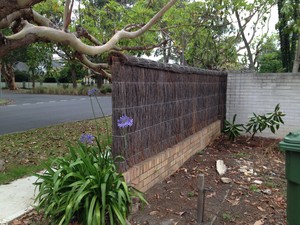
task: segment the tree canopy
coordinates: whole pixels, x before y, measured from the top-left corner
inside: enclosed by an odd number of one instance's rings
[[[0,0],[0,30],[8,29],[8,34],[0,32],[0,56],[1,58],[8,54],[13,50],[38,42],[52,42],[59,45],[70,47],[73,51],[76,58],[83,64],[97,72],[103,75],[108,76],[104,71],[107,67],[99,63],[93,63],[86,55],[93,56],[100,55],[111,50],[119,51],[123,49],[117,45],[123,39],[133,39],[142,35],[152,27],[165,13],[171,7],[176,3],[176,0],[171,0],[165,3],[156,14],[149,10],[145,10],[145,13],[141,13],[141,7],[137,8],[139,15],[138,25],[136,22],[136,16],[134,21],[122,21],[122,14],[127,13],[126,8],[134,1],[82,1],[83,8],[77,10],[78,20],[72,17],[75,0],[58,1],[60,0],[51,0],[43,2],[40,0],[22,0],[14,1]],[[145,1],[138,1],[135,5],[137,7]],[[130,10],[131,14],[136,12],[134,10]],[[124,25],[124,22],[133,22],[129,23]],[[94,36],[93,33],[99,34]],[[152,17],[149,18],[150,13]]]

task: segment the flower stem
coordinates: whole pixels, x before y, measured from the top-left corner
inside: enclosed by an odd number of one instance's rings
[[[105,115],[100,103],[99,102],[98,98],[95,96],[96,100],[97,103],[100,109],[104,119],[106,128],[107,141],[107,145],[109,145],[110,138],[108,128],[108,123]]]
[[[96,127],[98,139],[100,138],[99,127],[96,117],[94,108],[91,96],[90,97],[90,101],[93,114],[96,125]]]

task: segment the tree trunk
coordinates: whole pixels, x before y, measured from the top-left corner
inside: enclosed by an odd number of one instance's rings
[[[6,82],[9,89],[12,90],[16,90],[17,88],[15,81],[15,76],[12,65],[8,64],[3,64],[1,68],[1,72]]]
[[[104,83],[104,79],[101,75],[97,75],[96,78],[97,88],[100,89]]]
[[[245,35],[243,26],[242,26],[238,11],[236,9],[235,12],[234,10],[235,14],[235,15],[237,19],[239,29],[241,33],[242,39],[246,48],[247,52],[247,56],[249,61],[249,69],[251,70],[255,70],[255,67],[252,53],[248,42]]]
[[[31,75],[32,87],[34,90],[35,86],[35,74],[34,70],[31,70]]]
[[[77,88],[76,76],[76,72],[74,68],[71,69],[71,74],[73,86],[73,88]]]
[[[295,55],[295,59],[293,64],[293,68],[292,72],[295,73],[297,73],[299,71],[300,59],[300,36],[299,34],[298,41],[298,47]]]

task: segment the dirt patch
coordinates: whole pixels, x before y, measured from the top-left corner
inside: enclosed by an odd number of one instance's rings
[[[268,225],[282,225],[286,224],[286,196],[285,161],[283,154],[278,151],[278,139],[269,139],[256,137],[254,141],[247,142],[245,137],[241,137],[234,143],[227,140],[224,136],[220,136],[204,150],[195,155],[186,162],[179,170],[164,181],[157,184],[145,193],[149,204],[138,210],[130,216],[130,221],[132,225],[192,225],[197,224],[197,207],[198,189],[197,187],[199,174],[205,174],[205,186],[206,190],[205,195],[204,224],[225,225],[233,224],[240,225]],[[11,224],[45,224],[41,216],[33,212],[15,221]],[[222,177],[216,171],[216,160],[223,160],[228,169]],[[229,178],[230,183],[224,183],[220,180],[223,177]]]
[[[222,136],[217,139],[204,150],[200,152],[187,161],[177,172],[161,183],[157,184],[146,193],[146,198],[150,204],[131,216],[131,223],[136,225],[138,224],[159,225],[182,225],[197,224],[197,206],[198,190],[197,186],[199,174],[205,174],[205,185],[206,191],[204,215],[204,222],[208,224],[214,224],[218,225],[229,224],[263,224],[286,224],[286,188],[284,155],[278,151],[278,144],[279,140],[273,139],[260,138],[256,137],[254,141],[247,142],[245,137],[241,137],[234,144]],[[228,169],[222,177],[216,171],[216,160],[223,160]],[[226,184],[221,181],[221,177],[229,178],[230,183]]]

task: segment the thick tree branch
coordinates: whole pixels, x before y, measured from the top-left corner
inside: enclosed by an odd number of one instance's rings
[[[66,0],[65,5],[64,13],[63,24],[63,30],[66,31],[68,30],[68,27],[71,22],[71,17],[74,1],[75,0]]]
[[[241,21],[239,15],[238,11],[236,9],[234,12],[237,19],[239,29],[240,29],[241,34],[243,41],[245,45],[246,51],[247,49],[247,54],[249,62],[249,69],[254,69],[254,64],[252,55],[250,47],[248,42],[247,41],[244,31],[242,27]]]
[[[41,26],[52,27],[56,27],[54,23],[53,23],[47,18],[41,15],[35,11],[29,8],[25,9],[22,9],[11,14],[0,20],[0,29],[2,29],[10,26],[11,23],[20,18],[26,18],[27,20],[31,20],[35,22],[37,25]]]
[[[81,53],[89,55],[97,55],[110,50],[114,47],[119,40],[124,39],[130,39],[135,38],[143,34],[153,26],[164,14],[169,8],[175,4],[177,0],[170,0],[170,2],[161,9],[148,23],[138,30],[133,32],[128,32],[124,30],[118,31],[116,33],[107,43],[100,46],[91,46],[83,43],[73,34],[67,33],[63,31],[47,27],[35,26],[25,21],[24,24],[24,28],[19,32],[13,35],[7,37],[7,39],[14,40],[19,40],[23,38],[29,34],[34,35],[36,38],[40,38],[42,40],[46,40],[68,45],[75,50]]]
[[[4,6],[2,7],[0,7],[0,20],[1,20],[14,12],[19,10],[22,9],[29,8],[34,5],[40,2],[44,1],[45,0],[0,0],[0,6]]]
[[[15,40],[9,40],[4,37],[1,37],[1,34],[0,37],[0,58],[4,56],[13,50],[23,47],[38,41],[38,37],[32,34],[27,34],[26,36],[21,39]]]
[[[300,64],[300,36],[299,34],[298,41],[298,47],[296,52],[294,61],[293,66],[292,72],[294,73],[298,73]]]
[[[108,64],[102,63],[94,63],[89,60],[86,56],[78,52],[76,52],[75,55],[78,60],[84,65],[91,69],[95,72],[102,75],[103,76],[108,77],[106,78],[111,79],[111,74],[108,73],[104,70],[109,70],[109,68]]]

